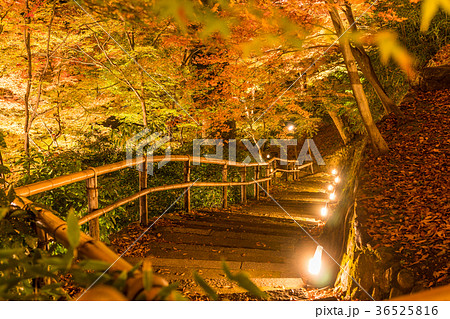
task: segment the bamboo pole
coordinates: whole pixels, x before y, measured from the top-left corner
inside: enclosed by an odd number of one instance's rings
[[[86,181],[87,194],[88,206],[88,213],[92,213],[94,211],[98,209],[98,185],[97,176],[92,177],[87,180]],[[98,217],[89,221],[89,232],[90,236],[96,240],[99,240],[100,236],[99,221]]]
[[[42,229],[52,237],[66,247],[70,246],[68,238],[67,225],[65,222],[48,210],[36,205],[28,199],[22,197],[15,200],[14,204],[22,209],[27,210],[32,206],[37,220],[37,226]],[[86,258],[100,260],[113,265],[112,265],[111,270],[116,271],[128,271],[132,269],[131,265],[123,259],[119,258],[114,252],[101,242],[87,235],[83,232],[80,232],[80,242],[77,249],[80,254]]]
[[[311,160],[313,159],[311,150],[310,145],[309,138],[308,141],[308,150]],[[314,174],[313,162],[311,162],[311,173]]]
[[[270,188],[270,179],[266,181],[266,190],[267,194],[269,194]],[[266,178],[270,176],[270,168],[267,166],[265,170],[265,176]]]
[[[86,180],[95,176],[98,176],[114,172],[128,167],[132,167],[140,164],[144,162],[144,157],[139,157],[131,160],[127,160],[94,168],[90,168],[83,171],[62,176],[48,180],[34,183],[20,187],[15,189],[16,195],[25,197],[37,194],[63,186]],[[200,163],[211,164],[224,165],[240,167],[255,167],[268,165],[268,163],[249,163],[247,164],[224,160],[219,160],[200,157],[193,157],[185,155],[172,155],[170,160],[173,162],[181,162],[190,161],[191,163],[196,161]],[[154,156],[147,161],[150,163],[156,163],[167,159],[165,156]]]
[[[112,266],[107,270],[110,272],[116,272],[131,271],[133,266],[115,253],[103,243],[91,237],[80,231],[80,240],[77,249],[80,256],[87,259],[92,259],[102,261]],[[68,238],[67,225],[65,222],[48,210],[36,205],[25,197],[17,197],[13,204],[24,210],[29,210],[30,207],[33,207],[32,211],[35,215],[37,221],[36,225],[56,240],[66,247],[70,247]],[[128,300],[133,300],[143,290],[142,279],[142,274],[137,270],[134,277],[127,280],[126,285],[126,296]],[[153,279],[153,286],[155,289],[151,295],[154,297],[161,288],[168,285],[168,281],[154,274]]]
[[[228,193],[228,188],[227,186],[223,186],[223,208],[226,209],[227,209],[228,205],[227,197]],[[223,182],[227,182],[227,165],[224,165],[222,171],[222,180]]]
[[[246,204],[247,202],[247,186],[245,185],[241,185],[241,203]],[[245,182],[246,180],[246,167],[242,167],[244,168],[241,168],[241,182]]]
[[[191,196],[190,187],[188,187],[184,197],[184,207],[186,212],[190,213],[191,211]],[[184,179],[185,183],[189,183],[190,181],[190,172],[191,168],[190,165],[190,161],[186,161],[184,167]]]
[[[147,195],[142,195],[139,199],[140,224],[143,226],[147,226],[148,224],[148,199]],[[141,165],[139,172],[139,190],[141,191],[147,189],[148,185],[148,169],[147,165],[148,165],[146,156],[144,156],[145,159],[143,163],[139,164],[140,165]]]
[[[187,183],[167,185],[154,187],[143,190],[125,198],[119,200],[114,203],[102,208],[95,211],[90,214],[83,217],[79,220],[79,224],[81,225],[85,223],[94,218],[101,216],[106,213],[115,209],[120,206],[137,199],[142,196],[149,193],[168,190],[185,188],[190,187],[215,187],[249,185],[264,182],[271,178],[265,178],[256,181],[240,182],[197,182],[193,183],[191,182]]]
[[[276,183],[276,178],[277,180],[276,174],[278,170],[277,167],[277,161],[274,161],[273,164],[273,183]]]
[[[37,248],[44,250],[48,250],[48,234],[38,227],[36,227],[36,233],[38,240]]]
[[[93,194],[91,212],[80,220],[81,225],[100,216],[120,206],[150,193],[172,189],[187,188],[191,186],[201,187],[230,186],[242,186],[255,185],[254,192],[255,197],[259,199],[259,191],[256,183],[267,181],[272,179],[276,180],[276,172],[290,172],[291,170],[276,168],[279,158],[273,158],[269,161],[265,163],[255,163],[247,164],[221,160],[214,160],[203,158],[194,158],[189,156],[179,155],[175,155],[171,157],[171,161],[182,161],[191,163],[196,160],[198,160],[203,163],[212,163],[216,164],[221,163],[228,166],[237,166],[245,169],[248,167],[254,167],[255,171],[255,181],[245,182],[247,181],[235,182],[198,182],[193,185],[189,182],[181,184],[167,185],[150,188],[142,189],[139,192],[118,201],[101,209],[95,209],[98,205],[98,190]],[[37,194],[41,192],[84,180],[91,179],[99,175],[113,172],[130,166],[142,164],[146,159],[141,157],[128,161],[124,161],[95,168],[90,168],[84,171],[59,177],[49,180],[28,185],[15,189],[17,195],[20,196]],[[275,167],[270,176],[263,179],[259,179],[259,167],[271,164]],[[155,156],[148,162],[155,163],[166,158],[163,156]],[[95,235],[95,229],[99,228],[94,224],[95,220],[92,224],[93,231],[93,235]],[[299,169],[312,165],[312,163],[299,166]],[[96,182],[94,183],[90,188],[97,188]],[[288,160],[288,163],[294,163],[296,160]],[[247,192],[244,191],[245,200],[247,200]],[[97,197],[97,204],[95,205],[94,197]],[[92,180],[88,183],[93,183]]]
[[[254,191],[255,199],[258,200],[260,199],[259,187],[256,182],[254,185]],[[258,180],[259,178],[259,166],[256,166],[255,169],[255,180]]]
[[[294,170],[278,168],[277,168],[272,171],[271,175],[273,175],[273,179],[275,179],[276,172],[293,172]],[[311,163],[307,163],[309,164],[300,165],[302,166],[297,167],[297,171],[310,166],[313,164]]]

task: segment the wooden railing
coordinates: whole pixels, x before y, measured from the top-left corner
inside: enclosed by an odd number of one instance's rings
[[[281,158],[273,158],[266,162],[244,163],[200,157],[195,157],[183,155],[171,155],[170,162],[184,162],[184,183],[157,186],[148,188],[147,183],[148,179],[147,168],[149,163],[157,163],[168,159],[164,156],[141,157],[99,167],[91,167],[85,170],[44,181],[38,182],[24,186],[15,189],[16,195],[22,197],[27,197],[60,187],[82,181],[86,181],[88,209],[88,214],[79,220],[80,225],[89,222],[89,233],[92,238],[98,240],[100,236],[99,229],[99,217],[129,202],[139,199],[140,223],[147,226],[149,222],[147,195],[154,192],[177,189],[187,189],[184,195],[184,207],[187,212],[191,212],[191,187],[222,187],[222,208],[228,208],[228,187],[240,186],[241,192],[241,203],[247,203],[247,186],[254,185],[253,192],[255,199],[259,200],[261,193],[257,183],[264,183],[265,189],[269,193],[271,184],[276,177],[276,172],[284,172],[291,175],[293,180],[298,179],[300,170],[309,167],[313,173],[313,162],[298,166],[295,160],[285,160],[285,168],[281,168]],[[98,176],[134,166],[139,166],[139,191],[102,208],[98,208]],[[191,169],[193,164],[214,164],[222,166],[222,182],[191,181]],[[241,182],[234,182],[228,181],[228,167],[240,167]],[[253,169],[253,180],[247,181],[248,169]]]
[[[36,204],[24,197],[18,197],[13,203],[13,205],[25,210],[34,212],[38,241],[38,247],[42,247],[42,243],[46,244],[50,238],[68,247],[70,246],[67,228],[67,223],[52,213],[51,211]],[[102,261],[109,266],[107,270],[112,273],[118,274],[124,271],[128,272],[132,270],[133,266],[124,259],[119,256],[102,242],[93,238],[80,230],[80,240],[77,249],[78,254],[80,257]],[[144,290],[142,275],[141,270],[135,270],[132,277],[129,277],[126,281],[124,291],[125,297],[129,300],[135,300]],[[153,300],[157,299],[157,295],[163,287],[167,286],[168,282],[163,278],[155,274],[153,277],[152,289],[144,296],[149,300]],[[94,293],[93,295],[82,298],[79,300],[104,300],[105,297]],[[83,297],[84,293],[80,296]]]
[[[162,156],[156,156],[151,158],[141,157],[128,161],[124,161],[99,167],[92,167],[77,173],[70,174],[48,180],[27,185],[14,189],[17,197],[13,204],[21,209],[33,211],[35,217],[37,234],[40,245],[47,243],[48,239],[52,238],[66,246],[69,246],[67,223],[55,215],[49,210],[31,201],[27,197],[67,185],[82,181],[86,181],[88,205],[88,214],[79,220],[80,225],[89,222],[89,236],[80,230],[80,243],[77,249],[81,257],[103,261],[111,265],[107,270],[112,271],[130,271],[133,267],[99,240],[99,217],[114,209],[131,201],[139,199],[140,217],[141,223],[148,225],[148,208],[147,195],[153,192],[175,189],[186,189],[184,203],[186,211],[191,211],[190,187],[223,187],[223,208],[227,207],[228,187],[240,186],[241,192],[241,202],[245,203],[247,199],[247,185],[254,185],[254,196],[257,201],[260,197],[258,183],[265,183],[265,190],[269,193],[270,187],[276,177],[276,172],[286,172],[286,180],[290,175],[294,181],[299,178],[300,169],[310,167],[313,173],[313,162],[303,165],[297,165],[295,160],[286,161],[285,165],[278,165],[281,159],[275,158],[263,163],[241,163],[224,160],[216,160],[203,157],[179,156],[171,156],[170,161],[177,162],[184,162],[184,183],[158,186],[147,188],[147,164],[160,162],[166,158]],[[139,165],[139,179],[140,191],[128,197],[119,200],[103,208],[98,209],[98,176]],[[222,182],[191,182],[191,168],[193,163],[222,165]],[[135,275],[127,280],[125,289],[127,298],[132,301],[143,289],[141,271],[136,271]],[[153,300],[161,288],[168,285],[167,281],[155,274],[151,292],[146,295],[149,300]],[[240,182],[228,182],[228,167],[240,167]],[[248,169],[253,169],[254,179],[247,181]],[[264,171],[264,178],[259,176]]]

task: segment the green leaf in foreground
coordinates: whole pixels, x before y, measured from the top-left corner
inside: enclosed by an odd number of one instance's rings
[[[233,275],[225,261],[222,261],[222,268],[226,275],[228,279],[229,279],[236,282],[240,287],[246,290],[251,294],[256,297],[263,299],[267,299],[268,295],[253,283],[249,277],[245,272],[239,271],[237,274]]]
[[[79,244],[80,238],[80,228],[78,224],[78,220],[74,213],[74,211],[72,207],[69,211],[67,218],[67,230],[69,243],[72,249],[76,249]]]
[[[143,267],[142,272],[143,270],[143,285],[145,290],[148,291],[152,288],[153,284],[153,270],[151,264],[152,263],[148,260],[144,260]]]
[[[167,286],[163,287],[158,293],[157,295],[160,299],[161,300],[167,300],[170,294],[178,288],[178,283],[172,283]]]
[[[211,286],[209,286],[207,282],[195,271],[194,273],[193,271],[193,276],[196,283],[203,289],[210,299],[214,300],[215,301],[219,300],[219,298],[217,294]]]

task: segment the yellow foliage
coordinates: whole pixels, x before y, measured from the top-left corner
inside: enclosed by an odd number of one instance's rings
[[[421,31],[427,31],[433,18],[436,14],[438,11],[440,7],[445,11],[450,14],[450,0],[423,0],[422,4],[421,19],[421,28],[420,26]]]
[[[383,31],[376,34],[375,41],[379,48],[380,54],[380,58],[382,63],[387,64],[391,58],[396,62],[399,66],[410,78],[414,77],[415,72],[413,67],[414,59],[408,52],[399,42],[395,33],[388,31]]]

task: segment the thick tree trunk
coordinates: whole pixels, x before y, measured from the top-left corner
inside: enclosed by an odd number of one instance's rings
[[[367,54],[364,48],[361,44],[357,43],[353,43],[354,46],[351,46],[352,52],[361,70],[366,78],[372,86],[383,105],[384,109],[387,114],[394,113],[398,118],[403,117],[403,113],[401,111],[395,103],[387,94],[379,80],[377,75],[374,69],[370,58]],[[354,18],[350,4],[346,4],[346,9],[342,11],[344,11],[346,15],[348,21],[351,26],[351,30],[354,32],[358,31]]]
[[[343,55],[345,64],[347,69],[354,97],[365,127],[375,152],[380,154],[388,152],[389,148],[375,124],[369,106],[362,84],[359,77],[355,59],[352,53],[351,47],[348,38],[344,36],[342,36],[345,30],[343,24],[335,7],[333,2],[330,0],[326,0],[330,5],[329,11],[331,18],[339,39],[340,49]]]
[[[346,145],[349,143],[350,139],[346,131],[345,130],[344,124],[342,120],[336,111],[327,110],[327,111],[331,118],[332,118],[333,122],[338,130],[341,137],[345,145]]]
[[[24,99],[25,116],[24,131],[24,149],[26,156],[30,156],[30,139],[29,134],[31,126],[29,102],[30,98],[32,79],[32,67],[31,44],[31,32],[28,26],[32,20],[29,16],[29,5],[28,0],[26,0],[25,4],[26,8],[25,18],[24,39],[25,47],[27,55],[27,81],[25,94]]]

